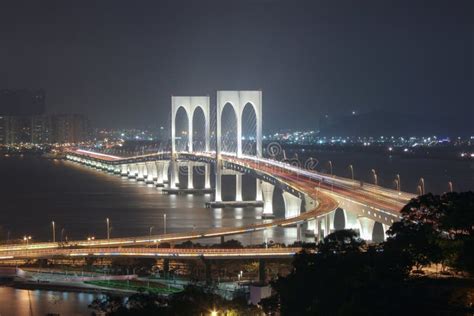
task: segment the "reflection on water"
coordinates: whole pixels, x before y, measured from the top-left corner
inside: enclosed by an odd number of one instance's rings
[[[8,287],[0,287],[0,315],[10,316],[45,315],[49,313],[63,315],[90,315],[91,311],[87,306],[99,295],[94,294],[48,291],[15,289]]]

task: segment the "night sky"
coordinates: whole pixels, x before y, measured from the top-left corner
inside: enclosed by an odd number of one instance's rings
[[[280,127],[299,127],[312,128],[322,113],[335,116],[352,112],[385,111],[421,116],[435,128],[440,117],[447,118],[446,125],[454,131],[473,132],[474,102],[473,94],[474,52],[474,1],[413,1],[335,1],[219,0],[121,1],[115,0],[83,1],[17,1],[1,0],[0,8],[0,88],[45,88],[48,112],[75,112],[87,114],[95,127],[139,127],[168,125],[171,95],[209,95],[215,100],[215,90],[262,89],[264,94],[264,129],[268,131]]]

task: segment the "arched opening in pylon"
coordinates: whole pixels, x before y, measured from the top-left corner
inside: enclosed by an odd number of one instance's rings
[[[256,156],[256,113],[254,107],[251,103],[247,103],[244,107],[242,113],[242,154]]]
[[[221,151],[225,153],[229,153],[236,154],[237,148],[237,116],[236,112],[234,108],[231,103],[226,103],[222,109],[221,118]]]
[[[183,107],[179,107],[176,113],[175,120],[175,132],[176,130],[175,137],[176,151],[187,151],[188,147],[188,129],[189,125],[188,120],[188,115],[186,111]]]
[[[194,111],[193,116],[193,132],[192,130],[193,136],[193,151],[197,152],[201,152],[205,151],[205,135],[206,137],[205,128],[205,115],[203,110],[201,107],[197,107]]]

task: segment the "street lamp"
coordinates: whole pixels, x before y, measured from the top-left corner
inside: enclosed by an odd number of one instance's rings
[[[378,185],[378,181],[377,176],[375,169],[373,169],[371,170],[373,177],[375,186],[376,185]]]
[[[23,240],[25,241],[27,246],[28,246],[29,242],[30,239],[31,241],[32,237],[30,236],[24,236]]]
[[[424,195],[425,193],[425,183],[424,178],[420,178],[420,181],[419,182],[421,195]]]
[[[53,241],[54,243],[56,238],[55,233],[55,222],[53,221],[51,222],[52,226],[52,233]]]
[[[166,213],[165,213],[163,218],[164,220],[164,234],[166,234]]]
[[[110,240],[110,222],[109,218],[106,218],[107,234],[107,240]]]
[[[150,226],[149,229],[149,239],[151,240],[152,231],[154,227],[155,226]]]
[[[328,162],[330,169],[330,173],[332,177],[333,174],[333,165],[331,160],[329,160]]]

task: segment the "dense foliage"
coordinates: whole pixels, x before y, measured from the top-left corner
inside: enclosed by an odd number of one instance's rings
[[[132,295],[126,299],[118,297],[106,295],[93,301],[89,308],[94,309],[94,314],[104,313],[109,316],[162,315],[179,315],[181,316],[208,315],[213,311],[217,312],[221,315],[233,316],[236,315],[261,315],[261,311],[256,307],[248,305],[244,298],[239,298],[229,301],[214,293],[209,289],[193,285],[189,285],[181,292],[165,297],[142,292]]]
[[[388,232],[389,237],[386,243],[369,246],[359,238],[356,232],[351,230],[338,231],[329,235],[313,249],[305,249],[294,258],[292,271],[288,276],[277,279],[272,285],[276,293],[273,297],[263,300],[262,305],[267,313],[280,311],[282,315],[364,315],[387,314],[472,313],[473,309],[466,307],[465,301],[453,303],[452,298],[454,290],[450,287],[461,279],[437,279],[434,284],[432,279],[411,277],[412,268],[419,270],[425,266],[438,263],[450,268],[469,272],[474,272],[473,257],[474,192],[450,193],[440,196],[429,194],[415,198],[403,208],[401,221],[394,224]],[[468,284],[463,286],[472,287],[472,282]]]

